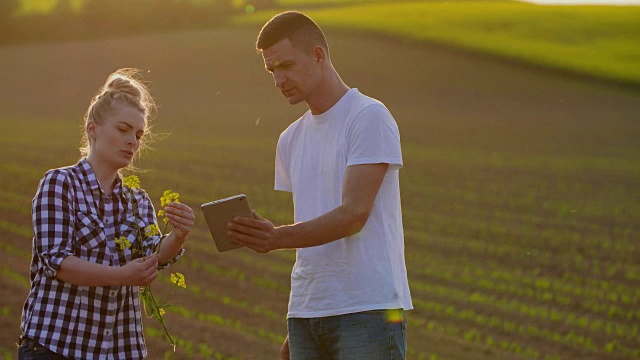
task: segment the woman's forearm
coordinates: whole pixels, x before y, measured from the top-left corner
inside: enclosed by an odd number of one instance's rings
[[[159,263],[161,265],[171,261],[178,253],[186,240],[186,236],[182,237],[177,236],[175,231],[173,231],[167,235],[167,236],[162,242],[158,253],[160,258]]]
[[[60,280],[81,286],[121,286],[122,282],[119,268],[106,265],[97,264],[83,260],[75,256],[67,256],[62,262],[56,277]]]

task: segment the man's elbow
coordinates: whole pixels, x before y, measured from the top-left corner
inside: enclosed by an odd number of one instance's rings
[[[370,214],[370,209],[353,209],[350,213],[349,219],[348,236],[354,235],[360,232],[367,222]]]

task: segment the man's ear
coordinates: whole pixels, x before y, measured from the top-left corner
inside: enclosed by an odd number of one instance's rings
[[[327,59],[326,56],[327,56],[326,52],[324,48],[320,46],[315,46],[313,50],[313,55],[316,61],[316,63],[320,65],[325,63]]]

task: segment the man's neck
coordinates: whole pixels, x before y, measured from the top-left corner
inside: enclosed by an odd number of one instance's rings
[[[313,115],[319,115],[327,111],[335,105],[346,93],[350,88],[346,85],[335,71],[333,71],[331,76],[320,89],[311,99],[306,102]]]

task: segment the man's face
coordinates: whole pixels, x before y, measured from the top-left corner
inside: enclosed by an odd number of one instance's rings
[[[266,49],[262,51],[265,67],[273,76],[275,85],[288,100],[291,105],[304,101],[308,101],[317,89],[321,76],[320,66],[314,55],[314,51],[306,51],[300,46],[294,46],[289,39],[283,39]]]

